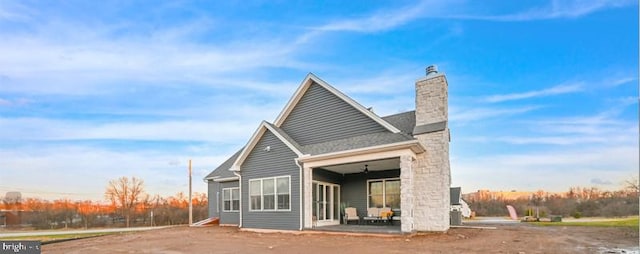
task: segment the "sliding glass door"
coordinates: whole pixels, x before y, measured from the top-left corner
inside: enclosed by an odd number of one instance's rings
[[[340,200],[340,185],[316,181],[315,181],[313,183],[313,214],[318,226],[327,225],[339,224],[340,216],[339,208]]]

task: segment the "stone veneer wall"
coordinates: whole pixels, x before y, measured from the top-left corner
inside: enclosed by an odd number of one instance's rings
[[[446,79],[443,74],[433,74],[421,79],[416,82],[416,126],[445,121],[448,120],[448,87]]]
[[[400,167],[401,189],[401,210],[406,212],[401,212],[401,231],[408,233],[414,231],[414,224],[413,215],[412,211],[414,210],[414,200],[415,200],[413,192],[413,157],[409,155],[402,155],[400,158]]]
[[[413,215],[414,231],[445,231],[449,229],[450,194],[449,190],[451,182],[449,159],[449,131],[448,127],[443,130],[429,133],[414,135],[422,144],[426,148],[426,152],[418,155],[412,166],[413,174],[413,204],[414,210]],[[440,122],[448,120],[447,83],[444,74],[432,74],[416,82],[416,126]]]

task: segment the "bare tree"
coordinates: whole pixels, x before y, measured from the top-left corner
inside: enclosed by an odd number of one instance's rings
[[[109,200],[121,209],[122,214],[126,220],[126,227],[130,226],[131,213],[134,212],[135,207],[145,195],[143,184],[143,180],[133,177],[130,179],[126,177],[122,177],[118,179],[114,179],[109,182],[105,192],[105,198]]]
[[[3,201],[9,210],[12,210],[17,211],[21,209],[22,209],[22,197],[21,192],[7,192]]]
[[[631,177],[630,179],[625,180],[625,187],[631,191],[640,192],[640,188],[639,179],[636,175],[635,177]]]

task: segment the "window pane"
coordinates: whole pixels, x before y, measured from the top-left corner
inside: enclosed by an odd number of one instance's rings
[[[223,189],[223,211],[227,211],[231,210],[231,200],[230,202],[231,194],[231,189]]]
[[[262,199],[260,195],[261,193],[261,181],[259,180],[251,180],[253,181],[249,181],[250,203],[250,208],[253,210],[261,210],[262,208]]]
[[[387,194],[386,197],[386,207],[389,207],[393,209],[397,209],[400,208],[400,194]]]
[[[383,207],[383,182],[381,181],[378,181],[374,182],[369,182],[369,207]]]
[[[289,192],[289,178],[287,177],[280,177],[282,178],[277,178],[277,194],[288,194]]]
[[[263,195],[269,195],[274,194],[274,179],[263,179]]]
[[[231,195],[231,199],[234,200],[239,200],[239,189],[232,189]]]
[[[240,201],[238,200],[233,200],[232,203],[232,210],[237,211],[239,211],[240,203]]]
[[[400,181],[398,180],[387,180],[389,181],[385,181],[385,193],[387,194],[391,193],[392,194],[400,193]]]
[[[317,220],[318,213],[317,211],[318,205],[318,195],[317,193],[318,185],[317,183],[313,183],[312,188],[312,197],[313,201],[312,204],[313,208],[312,211],[314,217],[315,215]]]
[[[258,194],[258,196],[252,196],[250,197],[251,201],[251,209],[254,210],[260,210],[261,208],[261,198]]]
[[[223,200],[226,201],[230,199],[229,189],[223,189]]]
[[[273,194],[271,195],[264,195],[264,210],[274,210],[275,208],[275,195]]]
[[[379,182],[370,182],[369,185],[370,195],[382,195],[383,193],[383,182],[381,181],[377,181]]]
[[[277,209],[290,209],[290,201],[289,182],[289,178],[287,177],[281,177],[276,179],[277,191],[278,202]]]
[[[332,219],[331,212],[332,211],[331,206],[331,198],[332,196],[330,192],[331,192],[331,186],[326,186],[325,184],[325,199],[326,197],[325,204],[325,208],[326,212],[325,215],[325,219]]]
[[[278,197],[278,209],[284,209],[282,210],[290,209],[290,205],[289,207],[290,201],[289,202],[290,197],[289,194],[279,194]]]
[[[254,181],[249,181],[249,185],[250,195],[252,196],[256,195],[260,195],[261,185],[261,181],[259,180],[252,180]]]
[[[369,207],[375,207],[379,208],[383,207],[383,196],[381,195],[373,195],[369,197]]]
[[[389,181],[385,181],[385,206],[387,207],[396,208],[400,208],[400,180],[387,180]]]

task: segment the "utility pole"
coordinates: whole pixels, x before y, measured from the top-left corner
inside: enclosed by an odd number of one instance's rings
[[[192,225],[193,221],[192,212],[192,173],[192,162],[190,158],[189,163],[189,198],[189,225]]]

